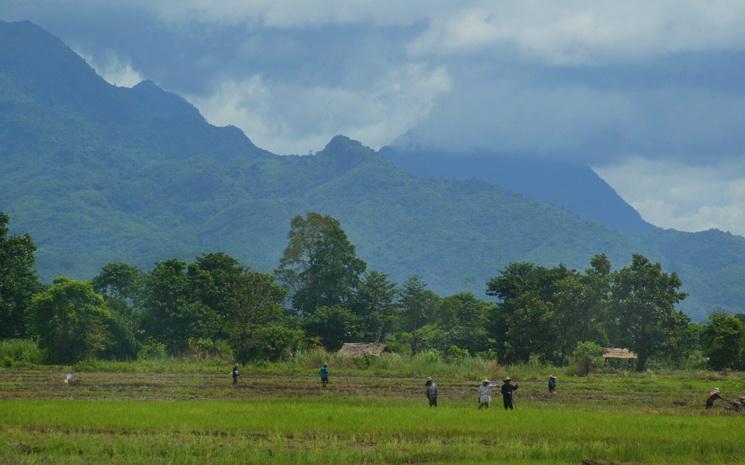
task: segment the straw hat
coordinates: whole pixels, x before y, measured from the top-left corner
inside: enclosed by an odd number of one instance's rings
[[[513,380],[510,378],[512,377],[508,377],[504,378],[504,380],[505,382]]]

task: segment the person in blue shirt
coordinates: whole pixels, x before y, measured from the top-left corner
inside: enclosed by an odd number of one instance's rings
[[[320,369],[320,376],[323,388],[326,388],[329,381],[329,372],[328,365],[324,362]]]
[[[231,372],[233,383],[233,384],[237,384],[238,382],[238,377],[240,376],[238,368],[238,366],[234,366]]]
[[[550,394],[555,394],[556,390],[557,382],[556,376],[552,374],[549,378],[548,383],[548,390]]]

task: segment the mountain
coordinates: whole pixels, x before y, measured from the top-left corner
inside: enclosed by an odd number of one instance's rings
[[[531,198],[556,204],[573,212],[584,218],[615,230],[627,232],[640,232],[649,230],[654,227],[643,220],[637,211],[623,200],[612,188],[589,167],[555,160],[522,158],[491,153],[475,153],[461,154],[447,153],[413,147],[394,145],[381,149],[381,154],[401,169],[418,176],[441,177],[464,180],[475,179],[486,181]]]
[[[511,261],[528,260],[547,265],[563,264],[583,269],[593,254],[604,251],[618,267],[628,262],[631,253],[639,251],[680,273],[690,295],[683,308],[698,319],[717,306],[739,312],[745,299],[745,239],[717,231],[693,234],[648,227],[630,233],[590,221],[563,207],[530,198],[479,179],[461,180],[415,176],[400,169],[383,155],[340,135],[314,156],[277,156],[255,146],[238,128],[210,126],[191,104],[147,81],[129,89],[109,85],[58,39],[31,23],[0,23],[0,210],[10,213],[16,232],[30,232],[38,246],[38,268],[45,279],[61,274],[84,278],[93,276],[107,261],[126,261],[147,268],[155,261],[173,257],[189,258],[208,251],[225,251],[258,270],[273,270],[286,244],[290,218],[312,210],[338,217],[369,268],[389,272],[396,281],[418,272],[439,294],[471,289],[482,297],[486,281]]]

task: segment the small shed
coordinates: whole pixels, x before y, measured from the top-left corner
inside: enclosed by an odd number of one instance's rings
[[[626,348],[604,348],[602,352],[602,357],[607,360],[609,359],[632,360],[637,359],[637,355],[633,352]]]
[[[390,351],[385,343],[370,343],[358,342],[356,343],[344,343],[338,353],[337,355],[355,358],[368,354],[374,356],[379,356],[383,353]]]

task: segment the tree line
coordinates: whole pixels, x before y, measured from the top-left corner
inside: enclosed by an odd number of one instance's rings
[[[605,254],[594,255],[587,269],[580,271],[561,266],[545,267],[530,263],[510,263],[487,283],[484,300],[467,291],[444,297],[430,291],[421,277],[413,275],[399,285],[382,272],[367,269],[336,219],[313,212],[291,220],[287,246],[274,273],[254,272],[226,253],[207,253],[189,263],[176,258],[156,263],[148,272],[126,263],[108,263],[91,281],[60,277],[48,284],[41,284],[33,268],[35,247],[29,235],[10,236],[8,215],[0,213],[0,338],[32,338],[44,352],[48,363],[70,363],[89,358],[131,360],[154,351],[178,357],[190,353],[230,353],[237,362],[272,361],[292,356],[298,350],[321,346],[332,352],[344,342],[386,342],[396,351],[414,353],[434,349],[454,358],[472,355],[495,359],[502,363],[523,363],[533,360],[556,365],[565,365],[576,351],[597,350],[597,346],[626,347],[638,354],[636,368],[644,371],[650,359],[673,366],[683,366],[689,358],[699,356],[715,369],[745,369],[745,315],[714,312],[705,324],[695,324],[675,306],[685,298],[679,278],[641,255],[633,255],[630,264],[615,271]]]

